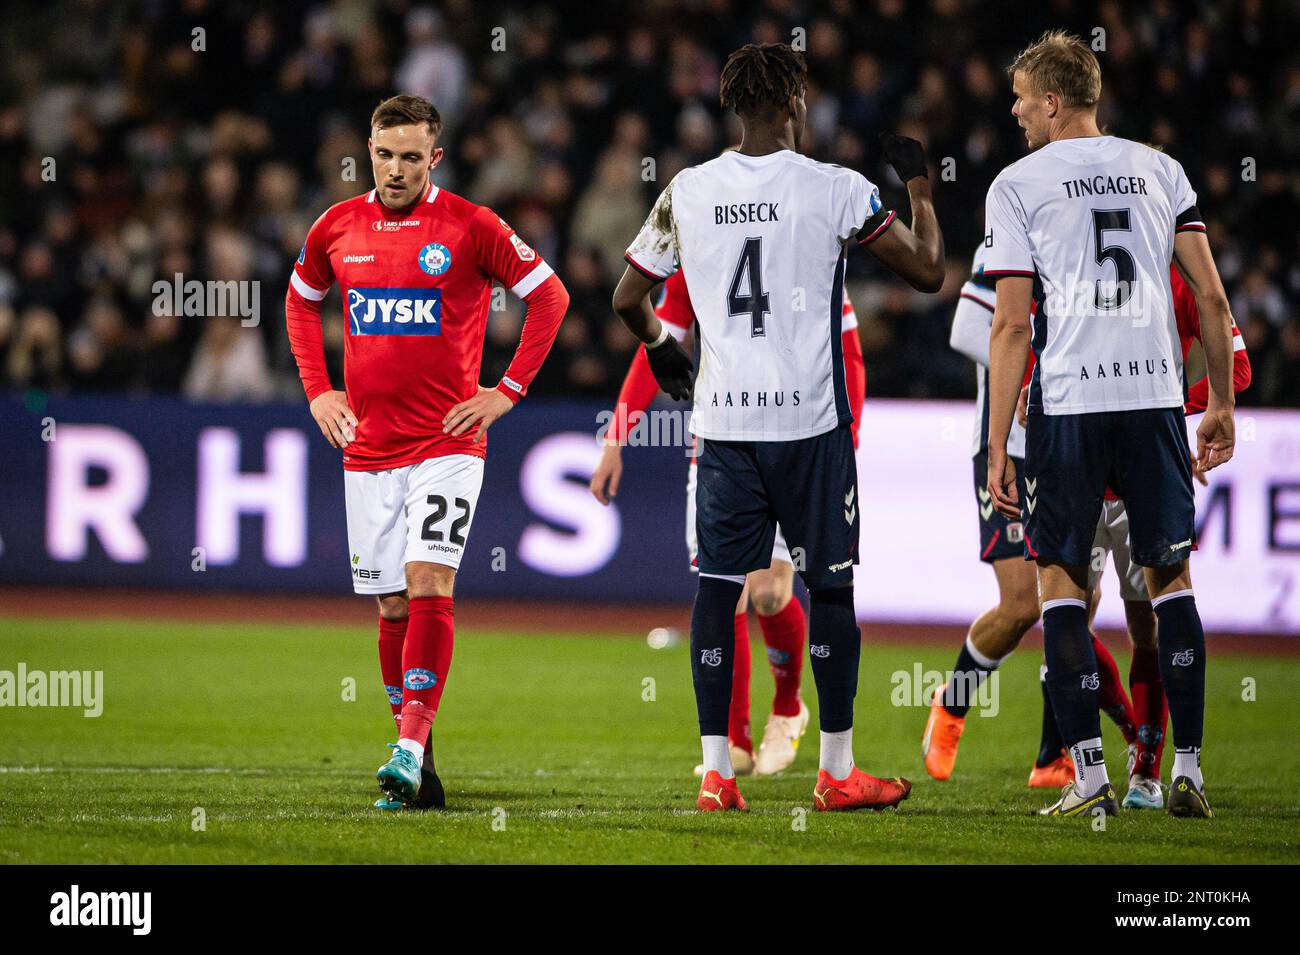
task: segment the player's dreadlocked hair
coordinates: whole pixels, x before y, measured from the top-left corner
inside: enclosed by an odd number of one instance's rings
[[[759,45],[750,43],[740,48],[729,56],[722,70],[720,90],[721,105],[744,115],[785,107],[791,96],[799,94],[805,86],[807,68],[803,55],[784,43],[770,43]]]

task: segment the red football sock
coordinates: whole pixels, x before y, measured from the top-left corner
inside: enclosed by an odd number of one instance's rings
[[[1092,638],[1093,649],[1097,660],[1100,684],[1099,691],[1099,706],[1118,727],[1127,743],[1131,744],[1137,741],[1136,719],[1133,707],[1125,691],[1118,667],[1111,653],[1094,634]]]
[[[1156,650],[1135,648],[1131,663],[1129,681],[1138,729],[1136,773],[1148,778],[1159,779],[1168,713],[1168,704],[1164,692],[1159,666],[1159,658]]]
[[[768,661],[776,686],[772,709],[773,714],[784,716],[797,716],[800,709],[800,684],[807,627],[805,613],[799,601],[792,596],[784,608],[770,616],[758,615],[767,649]]]
[[[407,620],[393,621],[380,617],[379,622],[378,649],[382,680],[395,722],[400,728],[400,718],[402,703],[402,650],[407,627]]]
[[[752,735],[750,723],[750,688],[752,665],[752,656],[746,613],[734,615],[735,649],[733,664],[733,677],[728,727],[728,735],[730,743],[752,754]]]
[[[454,637],[454,613],[452,597],[420,597],[409,600],[409,616],[402,656],[403,695],[399,738],[413,740],[425,744],[443,692],[452,656]]]

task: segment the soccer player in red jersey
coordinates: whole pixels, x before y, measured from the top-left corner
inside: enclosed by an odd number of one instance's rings
[[[291,276],[285,304],[288,333],[312,414],[330,445],[343,451],[346,513],[354,590],[378,599],[380,669],[399,734],[392,756],[377,774],[384,794],[376,808],[442,804],[429,750],[430,730],[446,683],[453,647],[453,586],[477,505],[489,427],[520,401],[551,347],[570,298],[550,267],[493,211],[433,185],[428,177],[443,157],[439,111],[421,97],[399,95],[380,103],[371,117],[369,148],[376,188],[331,207],[312,225]],[[491,389],[478,386],[483,343],[493,281],[504,285],[528,304],[520,346],[501,381]],[[326,369],[321,324],[322,300],[336,281],[341,289],[346,324],[344,390],[335,390]]]
[[[1156,617],[1141,568],[1130,560],[1128,536],[1128,516],[1123,502],[1109,488],[1093,544],[1093,558],[1089,567],[1090,611],[1095,615],[1099,594],[1099,584],[1109,552],[1119,580],[1128,631],[1134,651],[1128,676],[1136,731],[1128,749],[1128,790],[1122,804],[1125,808],[1160,809],[1165,804],[1160,779],[1168,707],[1158,666]],[[1201,341],[1200,316],[1193,293],[1174,264],[1169,266],[1175,315],[1184,362],[1194,342]],[[1233,349],[1233,389],[1238,393],[1249,387],[1252,371],[1242,334],[1234,324],[1231,330]],[[1185,415],[1199,414],[1207,408],[1209,380],[1204,377],[1186,390]],[[1110,656],[1098,659],[1103,686],[1118,683],[1118,670]],[[1048,699],[1044,697],[1044,728],[1055,722]],[[1018,413],[1024,417],[1028,394],[1023,388]],[[1203,471],[1194,471],[1196,478],[1206,484]]]
[[[735,648],[728,740],[733,767],[737,775],[770,775],[783,771],[792,763],[809,721],[809,711],[799,695],[807,620],[801,603],[793,597],[794,567],[788,545],[778,527],[770,567],[749,573],[734,619]],[[589,485],[595,498],[606,506],[616,496],[622,472],[622,448],[628,441],[628,434],[648,408],[659,390],[643,350],[638,349],[623,383],[610,427],[605,436],[602,456]],[[758,616],[776,689],[758,753],[754,754],[750,718],[750,682],[752,663],[747,617],[748,604],[752,603]],[[843,306],[843,347],[846,386],[853,416],[852,431],[855,448],[865,394],[865,371],[856,315],[846,296]],[[656,314],[679,342],[685,340],[696,321],[682,270],[667,278]],[[693,442],[687,489],[686,539],[693,570],[696,565],[695,515],[696,461]],[[696,775],[703,776],[704,766],[696,766]]]

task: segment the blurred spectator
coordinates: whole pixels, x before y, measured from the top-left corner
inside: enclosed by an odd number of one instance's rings
[[[9,347],[5,371],[11,383],[19,387],[58,388],[63,382],[61,335],[57,316],[51,309],[33,306],[25,310],[18,319],[16,331]]]
[[[266,361],[265,351],[261,336],[256,329],[242,327],[238,318],[215,317],[206,319],[205,328],[183,383],[183,392],[190,400],[225,402],[265,400],[271,396],[274,387]]]

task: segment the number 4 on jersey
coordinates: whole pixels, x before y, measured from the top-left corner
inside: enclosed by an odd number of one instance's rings
[[[762,238],[752,237],[746,240],[729,288],[727,302],[729,315],[749,315],[751,320],[751,337],[765,337],[765,316],[770,314],[770,299],[763,286],[761,264]],[[747,294],[741,295],[742,280],[748,290]]]

